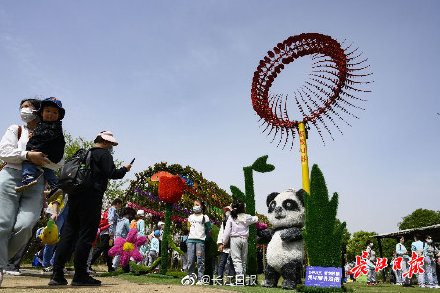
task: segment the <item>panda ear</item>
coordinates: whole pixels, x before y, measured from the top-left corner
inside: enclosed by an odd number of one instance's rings
[[[273,192],[267,196],[267,198],[266,203],[269,208],[270,201],[271,203],[273,199],[278,195],[280,194],[277,192]]]
[[[306,191],[303,189],[301,189],[297,191],[296,194],[297,197],[301,203],[304,208],[304,199]]]

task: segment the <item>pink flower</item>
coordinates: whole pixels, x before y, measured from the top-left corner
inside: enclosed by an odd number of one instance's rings
[[[137,229],[130,229],[126,239],[119,237],[115,239],[114,246],[109,250],[108,255],[113,257],[117,255],[121,255],[120,262],[121,266],[127,266],[129,262],[130,258],[133,258],[137,262],[141,261],[143,258],[138,250],[138,246],[139,247],[146,243],[147,239],[145,236],[141,236],[137,237],[137,233],[138,233]]]
[[[258,222],[256,225],[256,229],[258,230],[262,230],[267,228],[268,227],[267,224],[266,224],[262,222]]]

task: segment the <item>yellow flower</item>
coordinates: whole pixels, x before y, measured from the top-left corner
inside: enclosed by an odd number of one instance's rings
[[[125,242],[123,246],[123,250],[127,252],[129,252],[133,250],[134,248],[134,244],[129,242]]]

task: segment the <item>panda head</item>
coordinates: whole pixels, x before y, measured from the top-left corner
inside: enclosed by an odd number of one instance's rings
[[[270,222],[274,228],[291,227],[296,227],[300,228],[304,227],[305,217],[304,199],[304,195],[305,191],[303,189],[296,191],[293,189],[289,189],[281,193],[276,193],[276,192],[269,194],[267,198],[268,214],[268,218]]]

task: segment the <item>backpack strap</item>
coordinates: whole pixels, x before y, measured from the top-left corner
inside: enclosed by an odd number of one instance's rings
[[[20,140],[22,132],[22,126],[18,126],[18,140]]]
[[[22,126],[18,126],[18,140],[20,140],[22,132]],[[0,166],[0,172],[7,164],[7,162],[3,162]]]

